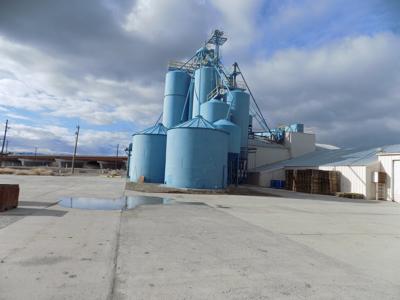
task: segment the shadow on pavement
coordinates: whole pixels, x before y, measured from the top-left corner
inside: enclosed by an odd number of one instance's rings
[[[2,212],[0,212],[0,217],[3,216],[43,216],[60,217],[64,216],[68,211],[56,210],[40,208],[22,208],[21,207],[13,209]]]
[[[31,201],[19,201],[19,206],[34,206],[45,207],[49,207],[54,205],[58,203],[56,202],[49,202]]]

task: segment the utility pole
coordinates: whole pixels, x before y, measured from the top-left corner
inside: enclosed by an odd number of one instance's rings
[[[77,149],[79,135],[80,127],[81,126],[77,125],[77,129],[75,133],[75,142],[74,151],[72,159],[72,169],[71,171],[72,175],[74,173],[75,165],[75,160]]]
[[[7,118],[5,126],[3,139],[2,144],[1,155],[5,154],[4,153],[4,149],[6,141],[7,135],[8,128],[9,129],[11,128],[8,125],[8,120]]]
[[[37,151],[38,147],[36,145],[35,147],[34,156],[35,162],[37,159]]]
[[[5,153],[8,154],[8,147],[9,141],[7,138],[6,142],[6,146],[5,147],[6,149]]]
[[[115,163],[115,171],[117,168],[118,161],[119,149],[119,144],[117,144],[116,156]]]

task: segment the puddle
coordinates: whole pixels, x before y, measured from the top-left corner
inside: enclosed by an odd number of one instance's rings
[[[169,198],[156,197],[148,196],[127,196],[123,197],[114,199],[108,198],[96,198],[74,197],[65,197],[61,198],[58,204],[63,207],[69,208],[73,208],[93,210],[120,210],[133,209],[138,206],[143,205],[170,204],[173,200]]]

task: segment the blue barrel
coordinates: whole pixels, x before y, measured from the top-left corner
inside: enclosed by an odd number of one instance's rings
[[[283,180],[271,180],[270,182],[270,186],[271,188],[280,189],[284,189],[285,187],[285,181]]]
[[[250,99],[249,94],[241,90],[234,90],[228,93],[227,101],[230,105],[231,121],[240,127],[241,131],[241,148],[247,148],[248,144],[248,137],[249,115],[249,109]]]
[[[226,131],[229,135],[229,143],[228,152],[231,153],[235,153],[239,154],[240,153],[241,141],[241,131],[240,127],[233,123],[225,119],[221,119],[213,123],[214,126],[219,129]]]
[[[187,120],[188,118],[187,114],[183,114],[183,112],[188,94],[191,77],[185,72],[180,70],[168,71],[166,75],[165,86],[164,98],[163,113],[163,124],[168,128],[172,127]],[[187,103],[187,107],[189,107],[189,103]],[[182,122],[182,115],[184,115]]]
[[[166,166],[165,169],[165,182],[167,186],[182,188],[205,189],[220,189],[226,187],[227,173],[228,143],[229,135],[224,131],[216,129],[213,125],[200,116],[198,116],[169,130],[167,134]]]
[[[226,103],[222,101],[216,99],[212,99],[202,104],[201,103],[200,113],[202,117],[211,123],[221,119],[226,119],[229,108],[229,105]]]
[[[280,189],[284,189],[285,187],[285,180],[279,180],[279,187]]]
[[[194,90],[192,112],[192,117],[195,117],[200,114],[200,105],[204,103],[208,100],[208,96],[211,91],[215,89],[217,81],[217,74],[215,68],[210,66],[203,66],[195,71],[194,79],[195,77]]]
[[[144,181],[152,183],[164,183],[165,160],[166,142],[167,137],[166,135],[167,129],[162,124],[158,124],[139,133],[133,135],[132,146],[132,150],[129,169],[130,171],[130,181],[137,182],[141,176],[144,176]]]

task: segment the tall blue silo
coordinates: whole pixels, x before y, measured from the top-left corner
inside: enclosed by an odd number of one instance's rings
[[[241,90],[233,90],[228,93],[227,101],[230,105],[230,109],[231,117],[232,122],[239,126],[241,130],[241,148],[247,148],[248,142],[249,113],[250,98],[249,94]]]
[[[228,104],[222,101],[216,99],[212,99],[202,104],[201,103],[200,112],[201,116],[208,121],[212,123],[220,119],[225,119],[227,116],[229,108]]]
[[[184,116],[183,120],[181,121],[183,112],[188,94],[189,87],[191,79],[189,74],[181,70],[168,71],[166,75],[165,86],[164,100],[163,113],[163,124],[168,128],[172,127],[187,120],[188,116]]]
[[[143,131],[133,135],[132,146],[132,151],[130,163],[130,181],[137,182],[141,176],[144,176],[144,181],[152,183],[164,183],[165,159],[167,132],[167,128],[163,126],[164,125],[160,123]]]
[[[228,184],[238,184],[239,160],[241,148],[241,130],[239,126],[225,119],[220,119],[212,124],[217,128],[223,130],[229,133],[228,156],[227,160],[228,172],[227,180]]]
[[[167,145],[165,175],[165,183],[169,186],[181,188],[206,189],[214,189],[225,188],[227,177],[227,164],[228,142],[229,136],[227,132],[217,129],[210,123],[200,116],[198,116],[169,130],[167,134]]]
[[[209,93],[215,89],[217,82],[217,74],[215,68],[211,66],[203,66],[195,71],[194,79],[195,78],[193,99],[192,116],[195,117],[200,114],[200,105],[207,101]]]

